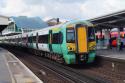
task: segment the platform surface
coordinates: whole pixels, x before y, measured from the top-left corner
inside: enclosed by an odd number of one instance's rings
[[[11,83],[12,81],[12,77],[11,79],[10,73],[8,69],[8,67],[6,63],[4,55],[5,55],[5,51],[1,48],[0,49],[0,83]]]
[[[125,49],[124,49],[120,51],[116,48],[111,48],[113,49],[105,49],[97,50],[96,52],[97,56],[109,57],[112,58],[125,60]]]
[[[43,83],[39,78],[26,67],[22,62],[11,53],[6,50],[2,48],[0,48],[0,83]]]

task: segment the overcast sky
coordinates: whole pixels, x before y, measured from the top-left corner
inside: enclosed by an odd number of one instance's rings
[[[107,14],[118,11],[123,10],[125,9],[125,0],[0,0],[0,15],[11,16],[29,16],[33,17],[34,16],[39,16],[44,19],[46,20],[47,19],[55,17],[55,18],[58,17],[64,19],[87,19],[99,16],[106,14]]]

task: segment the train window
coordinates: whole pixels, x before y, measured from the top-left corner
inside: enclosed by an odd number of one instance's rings
[[[63,38],[63,36],[61,32],[57,33],[54,33],[52,37],[52,43],[55,44],[62,44]]]
[[[22,37],[22,43],[26,42],[25,41],[25,37]]]
[[[36,43],[36,36],[33,36],[32,39],[33,39],[33,43]]]
[[[89,42],[94,41],[95,41],[95,34],[94,36],[95,32],[93,27],[89,27],[88,30],[88,41],[91,41]]]
[[[38,39],[38,43],[48,43],[48,35],[40,35]]]
[[[26,43],[27,42],[26,37],[23,37],[22,40],[23,43]]]
[[[17,39],[17,43],[21,42],[21,38],[18,37]]]
[[[28,43],[32,43],[33,41],[32,42],[32,37],[28,37]]]
[[[21,42],[21,37],[19,37],[19,42]]]
[[[75,41],[75,34],[74,29],[67,29],[66,33],[67,31],[67,38],[66,36],[67,42],[68,43],[74,43]]]
[[[16,43],[20,42],[19,41],[19,38],[16,38]]]

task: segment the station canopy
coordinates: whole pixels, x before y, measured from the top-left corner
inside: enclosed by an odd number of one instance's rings
[[[110,14],[106,15],[91,19],[87,20],[93,23],[96,27],[98,29],[106,29],[119,28],[125,28],[125,10],[117,12]]]

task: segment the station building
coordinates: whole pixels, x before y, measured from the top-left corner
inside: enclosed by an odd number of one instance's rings
[[[53,26],[67,22],[68,20],[61,19],[57,18],[54,18],[50,19],[46,21],[48,25],[49,26]]]
[[[23,33],[32,31],[40,29],[48,26],[49,25],[38,17],[32,17],[20,16],[18,17],[10,17],[9,19],[10,21],[7,27],[2,31],[2,35],[13,35]]]
[[[0,16],[0,37],[2,33],[1,32],[3,30],[8,26],[9,22],[9,17],[1,15]]]

